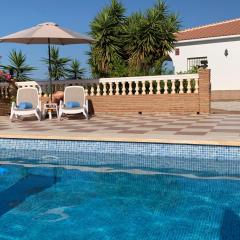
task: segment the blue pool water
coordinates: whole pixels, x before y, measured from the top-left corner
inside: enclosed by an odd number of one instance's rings
[[[240,173],[235,160],[231,162],[216,160],[215,165],[210,160],[188,159],[156,156],[120,155],[115,154],[103,155],[99,153],[92,154],[67,152],[47,151],[41,150],[37,151],[21,150],[4,153],[0,150],[0,168],[2,172],[0,176],[0,239],[29,240],[35,239],[70,240],[161,240],[240,240]]]

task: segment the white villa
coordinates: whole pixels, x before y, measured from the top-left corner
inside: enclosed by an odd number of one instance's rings
[[[230,20],[213,24],[206,25],[181,31],[177,35],[177,42],[175,47],[175,51],[170,54],[176,73],[182,71],[190,70],[193,66],[197,66],[207,64],[208,68],[212,70],[211,80],[212,86],[212,90],[240,90],[240,18],[238,19]]]

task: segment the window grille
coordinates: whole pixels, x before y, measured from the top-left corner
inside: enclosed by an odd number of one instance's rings
[[[193,66],[194,67],[198,67],[204,65],[200,62],[205,61],[207,61],[207,57],[197,57],[195,58],[188,58],[187,61],[187,70],[191,70]]]

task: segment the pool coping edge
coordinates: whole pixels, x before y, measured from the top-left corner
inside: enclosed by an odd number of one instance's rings
[[[206,140],[190,140],[184,139],[186,140],[168,139],[164,138],[160,139],[150,138],[129,138],[123,137],[119,138],[115,137],[104,137],[88,136],[90,137],[82,136],[49,136],[41,135],[35,136],[31,135],[5,134],[0,134],[0,138],[5,139],[20,139],[41,140],[49,140],[70,141],[92,141],[113,142],[123,142],[144,143],[149,143],[170,144],[178,144],[199,145],[204,145],[231,146],[235,146],[240,147],[240,140],[238,141],[226,141]]]

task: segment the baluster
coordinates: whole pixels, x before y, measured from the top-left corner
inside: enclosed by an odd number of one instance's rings
[[[87,87],[85,90],[84,88],[85,95],[88,96],[89,96],[88,89]]]
[[[187,79],[187,93],[191,93],[191,79]]]
[[[4,99],[5,97],[5,89],[4,85],[1,89],[1,94]]]
[[[161,94],[160,80],[158,80],[157,83],[157,90],[156,94]]]
[[[115,95],[119,95],[119,84],[120,83],[116,82],[116,91]]]
[[[5,98],[9,98],[8,93],[8,87],[5,87],[4,91],[5,89]]]
[[[145,81],[142,81],[142,95],[146,95],[146,90]]]
[[[112,82],[110,82],[109,85],[110,86],[109,89],[109,95],[112,96],[113,94]]]
[[[166,80],[164,80],[164,94],[168,94],[168,84],[167,86],[168,81]]]
[[[0,97],[3,97],[4,96],[3,91],[3,87],[1,87],[0,90]]]
[[[139,95],[139,83],[140,82],[136,81],[135,94],[135,95]]]
[[[175,90],[176,86],[175,85],[175,80],[170,81],[172,82],[172,89],[171,94],[175,94],[176,93]]]
[[[152,95],[153,93],[153,81],[149,81],[150,86],[149,87],[149,94]]]
[[[133,90],[132,87],[132,83],[133,82],[129,81],[129,91],[128,95],[133,95],[132,90]]]
[[[126,85],[125,87],[126,82],[124,80],[122,83],[122,95],[126,95]]]
[[[181,94],[184,93],[183,90],[183,80],[182,79],[178,81],[180,81],[179,91],[180,89],[179,93]]]
[[[198,83],[199,79],[195,79],[195,89],[194,93],[198,93],[199,91],[199,81]]]
[[[94,88],[95,87],[91,86],[90,91],[90,96],[94,96]]]
[[[97,94],[95,95],[100,96],[100,84],[97,84]]]
[[[103,86],[103,96],[106,96],[107,95],[106,88],[106,83],[104,81]]]

